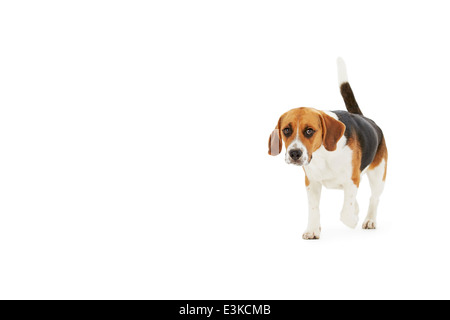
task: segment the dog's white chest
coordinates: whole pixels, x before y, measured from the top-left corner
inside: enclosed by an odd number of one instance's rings
[[[341,144],[341,145],[337,147],[336,151],[326,151],[323,146],[313,153],[312,161],[308,165],[304,166],[305,171],[309,180],[319,182],[327,188],[334,189],[342,189],[344,184],[351,178],[352,172],[352,150],[347,146]],[[344,141],[340,141],[340,143],[345,143]]]

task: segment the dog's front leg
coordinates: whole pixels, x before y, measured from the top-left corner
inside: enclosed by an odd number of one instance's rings
[[[319,206],[322,186],[321,183],[314,181],[307,181],[307,186],[306,186],[308,201],[309,208],[308,221],[308,225],[306,230],[303,235],[303,239],[319,239],[321,230],[320,223],[320,215]]]
[[[346,225],[351,228],[355,228],[357,224],[358,220],[359,207],[356,198],[358,188],[352,181],[344,186],[344,203],[343,208],[341,212],[341,221]]]

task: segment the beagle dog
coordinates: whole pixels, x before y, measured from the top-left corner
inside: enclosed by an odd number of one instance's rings
[[[388,155],[383,132],[374,121],[364,117],[356,101],[348,81],[346,68],[343,60],[338,57],[338,76],[340,91],[348,111],[322,111],[305,107],[293,109],[283,114],[279,119],[275,129],[269,137],[269,154],[275,156],[281,153],[283,140],[286,148],[285,160],[287,163],[303,167],[309,207],[308,224],[302,239],[319,239],[321,231],[319,205],[322,186],[334,189],[342,189],[344,193],[344,203],[340,216],[342,222],[353,229],[357,226],[359,209],[356,197],[361,177],[366,172],[368,177],[371,189],[371,195],[368,213],[362,225],[362,229],[375,229],[378,203],[385,183]]]

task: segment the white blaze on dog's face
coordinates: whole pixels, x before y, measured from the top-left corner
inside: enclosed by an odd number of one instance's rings
[[[301,166],[309,164],[312,158],[313,153],[323,145],[327,151],[332,151],[336,150],[336,144],[343,135],[345,131],[345,125],[341,122],[321,111],[311,108],[297,108],[289,111],[281,116],[275,129],[271,135],[269,141],[269,155],[278,155],[281,151],[282,145],[282,141],[284,141],[286,149],[285,161],[289,164],[293,164]]]

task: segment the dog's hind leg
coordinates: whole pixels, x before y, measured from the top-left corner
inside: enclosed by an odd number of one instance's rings
[[[376,229],[377,207],[378,209],[379,199],[383,191],[385,182],[386,162],[385,158],[375,167],[367,169],[367,174],[369,179],[369,183],[371,188],[371,196],[369,206],[368,213],[363,223],[362,228],[365,229]]]

